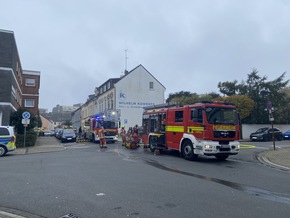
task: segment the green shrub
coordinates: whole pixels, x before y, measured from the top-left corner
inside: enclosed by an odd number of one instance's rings
[[[34,131],[30,131],[26,133],[25,147],[28,147],[35,146],[37,138],[37,133],[33,132]],[[21,148],[19,147],[24,147],[24,134],[16,134],[16,147]]]

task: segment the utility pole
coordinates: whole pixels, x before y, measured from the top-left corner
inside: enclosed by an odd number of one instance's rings
[[[267,104],[267,108],[269,115],[269,121],[271,122],[272,130],[272,135],[273,147],[275,151],[275,141],[274,128],[273,124],[274,120],[273,113],[271,113],[275,110],[274,109],[272,106],[272,102],[270,101],[268,101]]]

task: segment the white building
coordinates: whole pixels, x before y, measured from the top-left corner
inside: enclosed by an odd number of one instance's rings
[[[140,65],[135,68],[120,78],[111,78],[95,89],[95,96],[91,98],[84,104],[80,108],[82,112],[81,117],[81,124],[82,126],[92,118],[99,116],[104,116],[108,119],[125,126],[126,130],[130,127],[132,127],[136,125],[141,126],[142,122],[142,118],[143,108],[151,105],[164,103],[165,93],[165,87],[149,72],[141,65]],[[72,122],[73,126],[78,126],[80,122],[77,122],[79,114],[75,111],[72,115]]]
[[[128,129],[128,127],[132,127],[137,124],[139,127],[142,123],[142,115],[144,107],[156,104],[160,104],[164,103],[165,95],[165,87],[149,72],[141,65],[140,65],[135,68],[129,72],[124,75],[115,85],[115,100],[116,110],[120,112],[120,120],[122,125],[125,125],[126,129]]]

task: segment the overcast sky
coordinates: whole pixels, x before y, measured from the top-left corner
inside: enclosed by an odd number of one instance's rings
[[[261,76],[267,76],[268,80],[273,80],[286,71],[286,79],[290,79],[290,1],[286,0],[108,0],[1,0],[0,29],[9,30],[14,32],[22,66],[26,70],[41,71],[40,102],[39,108],[51,109],[57,105],[71,105],[85,102],[89,94],[93,94],[95,87],[99,86],[108,79],[120,77],[125,68],[125,50],[127,50],[127,70],[131,70],[141,64],[166,87],[165,99],[171,93],[182,91],[188,91],[199,94],[218,92],[218,82],[238,80],[240,82],[247,79],[247,76],[255,67]]]

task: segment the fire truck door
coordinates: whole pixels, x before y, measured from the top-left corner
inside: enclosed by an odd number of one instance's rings
[[[190,134],[192,134],[197,138],[203,138],[203,134],[204,130],[203,123],[202,109],[200,108],[193,108],[190,113],[190,115],[189,119],[187,123],[188,123],[187,128],[185,131]]]
[[[179,148],[180,142],[184,132],[184,122],[183,111],[174,111],[171,115],[173,119],[170,120],[166,128],[166,134],[167,146],[170,148],[178,150]]]

